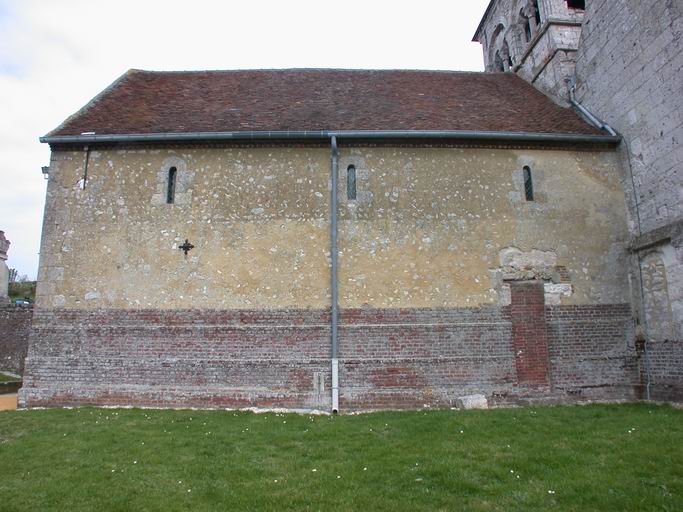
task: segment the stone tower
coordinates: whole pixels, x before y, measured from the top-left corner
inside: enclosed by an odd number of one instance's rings
[[[558,103],[567,105],[567,81],[574,76],[576,60],[585,8],[585,0],[491,0],[474,36],[473,41],[482,43],[486,71],[515,72]]]
[[[491,0],[473,39],[482,44],[487,71],[515,72],[558,103],[568,107],[568,81],[572,87],[577,109],[590,112],[591,122],[620,136],[619,154],[622,162],[621,178],[626,194],[630,239],[632,302],[641,341],[651,363],[641,369],[647,381],[648,395],[666,398],[683,395],[683,283],[683,179],[681,173],[683,161],[683,65],[683,3],[679,0],[651,0],[647,2],[628,0]]]

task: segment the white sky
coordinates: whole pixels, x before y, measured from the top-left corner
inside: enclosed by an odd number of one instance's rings
[[[164,70],[317,67],[323,68],[484,70],[481,47],[470,41],[489,0],[423,0],[419,2],[372,0],[317,1],[149,0],[0,0],[0,228],[11,242],[8,265],[21,273],[36,276],[45,187],[39,168],[49,163],[49,146],[38,143],[38,137],[50,131],[129,68]]]

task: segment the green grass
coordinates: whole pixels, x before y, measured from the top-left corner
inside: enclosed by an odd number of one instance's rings
[[[94,510],[99,511],[196,510],[448,510],[515,511],[523,510],[602,511],[683,510],[683,412],[668,406],[642,405],[606,405],[461,412],[445,411],[390,413],[332,417],[183,410],[89,409],[0,412],[0,510]]]
[[[9,375],[3,374],[5,373],[0,372],[0,382],[8,382],[21,380],[22,379],[18,379]]]

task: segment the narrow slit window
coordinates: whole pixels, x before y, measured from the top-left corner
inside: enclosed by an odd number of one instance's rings
[[[524,182],[525,194],[526,201],[534,201],[534,194],[532,178],[531,170],[527,165],[523,169]]]
[[[357,193],[356,186],[356,169],[354,165],[349,165],[347,169],[347,200],[356,200]]]
[[[537,25],[538,26],[540,27],[541,23],[541,15],[538,2],[537,0],[534,0],[533,3],[535,14],[534,14]]]
[[[176,167],[171,167],[168,172],[167,195],[167,204],[174,204],[174,199],[176,187],[176,181],[177,171]]]

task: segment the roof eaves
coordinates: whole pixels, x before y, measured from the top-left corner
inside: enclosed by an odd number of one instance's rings
[[[98,101],[117,87],[127,78],[134,73],[142,72],[141,70],[135,69],[129,69],[117,78],[104,89],[95,96],[80,109],[68,117],[58,126],[46,134],[41,140],[46,137],[50,137],[64,128],[70,122],[84,114],[94,106]]]

